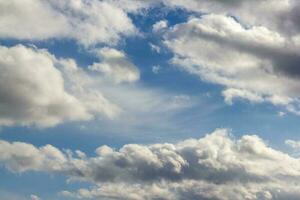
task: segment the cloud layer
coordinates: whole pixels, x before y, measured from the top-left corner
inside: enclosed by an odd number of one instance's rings
[[[95,157],[89,157],[79,150],[73,152],[69,150],[63,152],[50,145],[36,147],[30,144],[17,142],[11,143],[0,141],[0,162],[7,168],[15,172],[36,171],[41,171],[53,173],[62,173],[73,180],[87,181],[95,184],[93,189],[82,189],[77,192],[62,191],[63,195],[76,198],[86,198],[129,199],[205,199],[210,200],[253,199],[296,199],[299,193],[300,162],[297,158],[271,148],[257,136],[246,135],[237,140],[232,139],[228,131],[220,129],[200,139],[190,139],[174,144],[169,143],[148,145],[127,144],[117,151],[105,145],[97,148]]]

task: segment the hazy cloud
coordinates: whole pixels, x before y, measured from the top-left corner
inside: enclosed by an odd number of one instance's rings
[[[95,50],[97,55],[101,60],[102,61],[98,63],[94,63],[88,68],[92,70],[100,72],[107,76],[108,76],[113,79],[116,83],[127,82],[132,82],[136,81],[140,78],[140,74],[139,70],[127,57],[124,52],[116,50],[117,49],[107,48],[101,48],[103,49]]]

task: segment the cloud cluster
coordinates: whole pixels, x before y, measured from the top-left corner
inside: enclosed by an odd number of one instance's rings
[[[299,50],[300,43],[299,26],[297,19],[299,7],[296,0],[284,0],[279,2],[275,0],[255,1],[245,0],[241,1],[199,0],[159,0],[153,1],[129,0],[93,0],[89,1],[83,0],[45,1],[41,0],[11,1],[0,1],[1,18],[0,23],[0,38],[5,39],[9,38],[23,40],[43,40],[52,38],[59,39],[63,38],[72,39],[89,48],[102,44],[110,45],[115,44],[124,36],[134,35],[138,32],[128,15],[161,3],[168,7],[175,8],[181,7],[190,11],[197,12],[199,17],[192,17],[186,22],[169,28],[166,20],[159,21],[153,25],[153,33],[159,32],[164,35],[165,44],[174,54],[173,63],[181,67],[191,73],[199,75],[202,80],[222,85],[224,86],[223,95],[227,103],[232,104],[235,98],[247,99],[252,102],[269,102],[275,105],[285,107],[288,111],[298,114],[300,113],[299,94],[299,71],[298,63],[300,63]],[[98,71],[116,83],[131,82],[137,81],[140,77],[140,72],[122,51],[109,48],[101,48],[98,52],[99,61],[88,67],[92,70]],[[76,107],[78,113],[73,116],[69,113],[57,114],[67,108],[62,109],[53,114],[53,109],[45,108],[41,111],[55,116],[51,120],[42,118],[40,124],[55,124],[63,120],[70,121],[90,118],[94,116],[87,108],[94,113],[94,99],[101,99],[102,104],[112,106],[98,91],[97,94],[90,94],[84,99],[91,103]],[[21,122],[25,115],[34,116],[38,119],[41,115],[36,110],[30,109],[25,112],[21,108],[21,120],[17,123],[31,124],[36,122],[29,117],[27,122]],[[96,113],[100,110],[112,117],[116,111],[97,106]],[[2,119],[1,124],[14,124],[13,117]],[[67,94],[82,102],[79,98],[66,88]],[[153,50],[159,52],[160,48],[154,45],[150,45]],[[73,107],[74,102],[69,99],[68,106]],[[77,84],[77,92],[82,90],[80,84]],[[18,115],[16,109],[13,115]]]
[[[27,0],[23,1],[15,0],[10,1],[0,0],[0,26],[2,27],[0,31],[0,38],[9,38],[23,40],[42,40],[56,38],[60,39],[61,38],[73,39],[85,46],[89,46],[101,43],[114,44],[123,36],[135,35],[137,31],[135,27],[132,23],[125,10],[110,1],[104,1],[92,0],[88,1],[84,0],[65,0],[61,1],[51,0],[47,1],[41,0]]]
[[[63,152],[50,145],[37,148],[30,144],[17,142],[11,143],[0,141],[0,162],[9,169],[16,172],[23,172],[27,170],[62,173],[74,180],[88,181],[95,184],[94,188],[88,189],[82,188],[76,192],[62,191],[62,195],[78,198],[95,199],[99,198],[136,200],[143,199],[201,199],[214,200],[247,199],[251,200],[274,199],[296,199],[299,195],[300,160],[271,148],[257,136],[246,135],[237,140],[232,139],[228,130],[220,129],[200,139],[190,139],[174,144],[169,143],[148,145],[127,144],[118,150],[105,146],[97,148],[95,157],[89,157],[80,151],[69,151]]]
[[[128,82],[136,82],[140,76],[140,71],[129,59],[123,52],[110,48],[95,49],[95,53],[99,53],[99,61],[86,68],[78,66],[75,60],[66,58],[58,58],[44,49],[39,49],[33,46],[16,45],[11,47],[0,46],[0,126],[13,126],[17,125],[26,126],[51,127],[65,122],[82,121],[90,121],[99,118],[102,120],[97,120],[97,126],[104,130],[115,132],[131,133],[142,127],[151,126],[151,128],[157,128],[165,130],[171,127],[174,128],[172,120],[176,115],[176,113],[195,105],[195,101],[192,97],[178,98],[179,95],[160,90],[137,85],[139,84],[128,84]],[[164,102],[169,102],[168,106]]]
[[[299,114],[299,102],[300,98],[299,93],[300,89],[299,84],[298,70],[300,61],[300,55],[299,53],[300,45],[299,41],[278,32],[273,31],[263,26],[254,26],[246,27],[232,17],[216,14],[208,14],[197,18],[190,18],[186,23],[178,24],[171,28],[165,36],[165,44],[174,54],[172,62],[189,72],[198,75],[202,80],[224,86],[223,94],[227,103],[232,103],[233,99],[238,98],[246,99],[252,102],[269,102],[276,105],[285,107],[289,111]]]
[[[0,46],[0,125],[36,125],[42,127],[52,126],[67,121],[89,120],[100,114],[112,118],[119,112],[117,107],[106,99],[102,95],[98,90],[93,89],[90,85],[94,79],[78,67],[73,59],[58,59],[47,51],[42,49],[39,49],[18,45],[11,47]]]

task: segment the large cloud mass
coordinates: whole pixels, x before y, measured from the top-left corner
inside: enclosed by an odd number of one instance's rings
[[[202,80],[223,85],[225,88],[223,92],[226,102],[231,103],[234,98],[242,98],[254,102],[270,102],[275,105],[283,106],[290,111],[299,114],[299,98],[300,84],[298,71],[300,60],[300,56],[299,52],[300,46],[299,41],[278,32],[274,32],[267,28],[262,26],[255,26],[245,27],[232,17],[228,16],[213,14],[209,14],[196,18],[191,18],[185,23],[179,24],[171,28],[169,32],[165,35],[165,43],[174,54],[173,63],[181,67],[191,73],[199,75]]]
[[[299,195],[300,160],[267,146],[265,142],[257,136],[246,135],[237,140],[232,139],[227,130],[216,130],[216,131],[198,140],[194,139],[185,140],[176,144],[162,144],[144,145],[130,144],[123,146],[120,150],[115,150],[107,146],[101,146],[96,151],[97,157],[87,157],[82,151],[69,151],[63,152],[50,145],[37,148],[30,144],[17,142],[11,143],[0,141],[0,162],[9,169],[16,172],[23,172],[27,170],[63,173],[73,180],[89,181],[96,185],[91,189],[81,189],[77,192],[64,191],[60,194],[71,197],[99,199],[103,198],[114,199],[205,199],[209,200],[254,199],[260,200],[265,199],[297,199]]]
[[[9,47],[0,46],[0,125],[35,125],[43,127],[52,126],[60,123],[64,121],[84,120],[88,120],[92,118],[96,115],[101,114],[111,117],[115,116],[119,109],[106,99],[97,90],[93,90],[89,85],[91,78],[84,71],[77,67],[76,63],[70,59],[58,59],[45,50],[40,50],[33,48],[18,45],[13,47]]]

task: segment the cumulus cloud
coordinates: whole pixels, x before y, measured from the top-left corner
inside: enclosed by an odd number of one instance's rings
[[[186,10],[201,13],[213,13],[234,16],[245,24],[255,25],[259,24],[278,31],[294,36],[298,35],[299,28],[298,17],[299,6],[297,0],[283,0],[279,2],[275,0],[258,1],[246,0],[241,1],[235,0],[226,1],[214,0],[137,0],[100,0],[102,1],[94,0],[90,1],[80,0],[64,0],[58,2],[54,0],[47,1],[37,0],[30,0],[22,1],[14,0],[10,1],[0,0],[1,17],[0,24],[3,27],[0,32],[0,38],[6,38],[40,40],[52,38],[71,38],[86,46],[102,43],[112,44],[117,42],[123,36],[135,35],[137,31],[130,18],[127,13],[136,13],[143,9],[147,9],[151,7],[163,4],[168,7],[175,8],[185,8]],[[163,20],[156,23],[153,27],[154,32],[164,29],[168,26],[167,21]]]
[[[127,82],[132,82],[136,81],[140,78],[140,74],[139,70],[127,57],[124,52],[115,49],[109,48],[103,48],[99,50],[97,50],[97,54],[101,61],[100,63],[94,63],[88,68],[92,70],[100,72],[107,76],[108,76],[113,79],[116,83]]]
[[[67,121],[89,120],[98,114],[110,117],[114,117],[118,113],[118,108],[103,97],[99,91],[94,90],[90,87],[91,77],[77,66],[74,60],[70,59],[58,59],[45,50],[37,49],[19,45],[11,47],[0,46],[0,114],[0,125],[36,125],[42,127],[53,126],[62,122]]]
[[[114,44],[123,36],[129,36],[138,33],[135,27],[132,23],[125,10],[110,1],[103,1],[93,0],[89,1],[81,0],[66,0],[60,1],[52,0],[48,1],[38,0],[28,0],[22,1],[14,0],[10,1],[0,0],[0,26],[2,27],[0,31],[0,38],[4,38],[37,40],[42,40],[54,38],[70,38],[85,46],[89,46],[101,43]]]
[[[165,43],[174,54],[172,62],[189,72],[197,75],[204,81],[222,85],[225,87],[223,94],[227,103],[231,103],[236,98],[246,99],[252,102],[269,102],[276,105],[285,107],[288,111],[299,114],[299,80],[297,76],[297,71],[300,58],[299,50],[300,48],[299,43],[295,42],[291,38],[262,26],[255,26],[245,27],[232,17],[228,16],[212,14],[208,14],[198,18],[190,18],[186,23],[178,24],[171,28],[165,36]]]
[[[171,101],[177,94],[153,88],[144,87],[138,84],[127,84],[123,82],[133,82],[139,79],[140,73],[137,67],[132,63],[124,53],[115,49],[107,48],[103,48],[98,51],[100,60],[89,67],[82,67],[78,66],[74,59],[66,58],[58,58],[51,54],[46,49],[38,49],[35,47],[28,47],[20,45],[10,47],[0,46],[0,114],[0,126],[13,126],[17,125],[26,126],[51,127],[65,122],[80,121],[90,121],[96,119],[101,118],[101,122],[97,121],[97,127],[114,132],[125,132],[129,133],[136,132],[139,126],[146,126],[158,127],[164,130],[174,126],[172,119],[176,114],[182,110],[195,105],[194,98],[188,104],[170,104],[166,105],[165,102]],[[101,73],[95,73],[97,71]]]
[[[123,52],[113,49],[108,48],[100,49],[104,56],[99,58],[99,61],[88,67],[80,67],[73,59],[65,58],[58,58],[51,54],[46,49],[38,49],[35,47],[28,47],[20,45],[10,47],[0,46],[0,114],[0,126],[13,126],[17,125],[26,126],[32,126],[44,128],[53,126],[67,122],[80,121],[81,123],[85,121],[94,122],[89,124],[89,128],[114,133],[119,133],[122,129],[122,133],[131,134],[139,132],[147,127],[151,129],[169,131],[172,129],[178,130],[178,126],[176,126],[177,114],[182,111],[196,105],[196,99],[192,98],[184,103],[175,103],[174,98],[179,95],[155,88],[151,88],[139,85],[138,83],[132,84],[127,84],[124,82],[133,82],[139,79],[140,73],[138,69],[127,57]],[[103,70],[101,69],[92,69],[91,66],[104,66],[105,70],[98,73],[94,70]],[[167,106],[165,102],[170,102]]]
[[[256,135],[246,135],[236,140],[232,138],[227,130],[220,129],[199,139],[188,139],[175,144],[168,143],[147,145],[128,144],[117,150],[107,146],[102,146],[96,149],[96,157],[81,156],[83,153],[69,151],[63,152],[50,145],[35,147],[30,144],[18,142],[10,143],[2,140],[0,144],[0,163],[9,169],[16,172],[32,171],[38,171],[62,173],[73,180],[79,180],[94,183],[94,187],[89,189],[82,188],[76,192],[64,191],[60,193],[69,197],[92,199],[98,198],[135,200],[144,199],[203,199],[212,200],[249,199],[253,200],[272,199],[297,199],[300,195],[299,191],[300,163],[298,159],[270,147]]]

